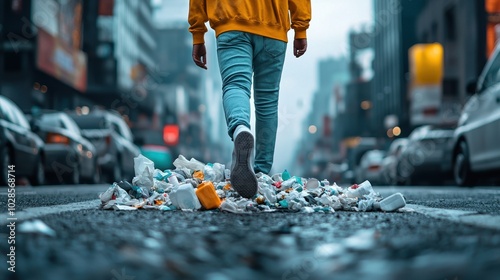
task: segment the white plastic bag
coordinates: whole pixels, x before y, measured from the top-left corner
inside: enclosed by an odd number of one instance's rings
[[[132,181],[132,184],[141,187],[151,188],[154,184],[153,178],[153,174],[155,169],[154,167],[154,163],[150,160],[142,155],[140,155],[134,158],[134,166],[135,176]]]
[[[192,171],[200,170],[204,170],[204,168],[205,164],[193,158],[189,161],[182,155],[179,155],[178,157],[173,163],[174,166],[179,169],[184,167],[189,169]]]

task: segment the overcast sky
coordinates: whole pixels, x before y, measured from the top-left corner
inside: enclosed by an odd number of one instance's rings
[[[335,57],[347,55],[348,49],[348,34],[351,29],[361,29],[364,25],[373,23],[373,9],[372,0],[312,0],[312,19],[308,35],[308,50],[306,54],[297,60],[292,54],[293,31],[289,31],[289,40],[287,56],[282,77],[279,108],[281,116],[288,116],[286,120],[281,120],[282,131],[286,131],[286,135],[278,135],[276,148],[274,170],[278,172],[292,166],[292,153],[302,134],[308,131],[302,131],[302,123],[310,109],[311,98],[317,87],[317,65],[320,60],[330,57]],[[189,0],[153,0],[153,2],[163,3],[164,10],[157,14],[161,15],[160,21],[164,20],[168,21],[177,20],[182,21],[186,20]]]

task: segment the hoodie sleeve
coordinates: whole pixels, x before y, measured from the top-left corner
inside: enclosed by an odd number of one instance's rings
[[[207,12],[206,7],[206,0],[190,0],[189,7],[188,23],[190,24],[189,30],[193,36],[193,44],[200,44],[204,43],[204,35],[207,31],[205,24],[208,20]]]
[[[295,39],[300,39],[307,38],[306,31],[309,27],[309,23],[311,19],[311,13],[312,15],[311,6],[311,0],[288,0],[290,13],[291,17],[291,27],[295,32]]]

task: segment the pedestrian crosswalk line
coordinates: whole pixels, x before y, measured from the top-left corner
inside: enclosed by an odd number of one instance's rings
[[[491,229],[496,230],[500,230],[500,216],[497,215],[481,214],[475,211],[468,211],[452,209],[445,209],[428,207],[420,205],[411,204],[407,204],[406,207],[414,209],[418,213],[434,218],[447,220],[472,226]]]
[[[27,208],[21,211],[15,211],[13,217],[7,213],[0,214],[0,224],[3,225],[13,221],[12,218],[17,218],[17,221],[25,220],[39,217],[51,214],[54,214],[64,212],[84,210],[93,208],[97,209],[100,204],[101,203],[99,199],[92,200],[79,202],[60,205],[46,206],[39,207]]]

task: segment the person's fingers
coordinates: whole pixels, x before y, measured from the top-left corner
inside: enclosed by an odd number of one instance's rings
[[[205,69],[207,69],[207,66],[200,61],[197,61],[195,62],[198,67]]]
[[[193,55],[193,60],[198,67],[205,69],[207,69],[206,64],[206,62],[204,62],[197,57],[198,56]]]
[[[205,69],[207,69],[206,64],[206,55],[200,54],[201,53],[197,50],[194,50],[192,56],[193,60],[198,67]]]
[[[306,49],[307,48],[303,48],[301,49],[295,49],[294,53],[295,57],[299,58],[301,56],[305,53]]]
[[[203,64],[206,65],[207,63],[207,58],[206,54],[204,54],[201,56]]]
[[[192,56],[193,60],[198,67],[205,69],[207,69],[206,64],[206,50],[204,44],[196,44],[198,45],[193,45],[193,49]]]
[[[307,41],[304,39],[296,39],[294,43],[294,53],[295,57],[299,58],[301,56],[307,51]]]

